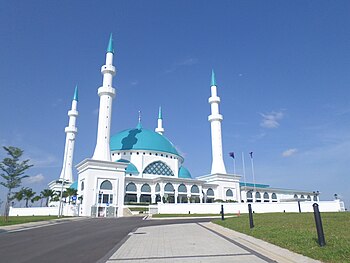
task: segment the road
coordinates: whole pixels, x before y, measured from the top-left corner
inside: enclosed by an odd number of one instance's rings
[[[68,263],[72,262],[76,263],[81,262],[87,263],[92,262],[96,262],[103,258],[113,249],[113,251],[122,244],[122,240],[131,232],[139,227],[179,223],[200,222],[207,222],[211,219],[193,219],[171,220],[143,220],[139,217],[130,217],[126,218],[115,218],[111,219],[105,218],[101,218],[72,221],[16,232],[8,232],[0,233],[0,262],[12,263],[10,262],[23,263],[36,262],[34,263],[47,262],[51,263],[60,262]]]

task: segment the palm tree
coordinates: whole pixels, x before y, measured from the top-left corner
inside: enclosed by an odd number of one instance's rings
[[[71,201],[71,199],[72,196],[77,196],[77,190],[72,188],[67,188],[65,192],[67,197],[69,198],[69,205]]]
[[[26,201],[26,205],[24,206],[28,207],[28,202],[31,201],[33,203],[35,201],[35,197],[34,197],[36,193],[37,192],[34,192],[31,188],[25,187],[27,188],[22,188],[23,192],[24,200]]]
[[[48,207],[49,200],[54,197],[55,193],[53,190],[49,189],[45,189],[41,191],[41,194],[42,198],[46,198],[46,201],[45,206]]]

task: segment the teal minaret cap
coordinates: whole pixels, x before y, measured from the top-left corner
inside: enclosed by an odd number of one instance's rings
[[[137,127],[136,128],[140,130],[141,128],[142,130],[141,117],[141,111],[139,111],[138,122]]]
[[[216,83],[214,70],[212,70],[211,79],[211,86],[216,86]]]
[[[78,86],[76,85],[74,93],[73,100],[78,101]]]
[[[158,119],[162,119],[162,110],[160,105],[159,108]]]
[[[107,49],[107,53],[113,53],[114,55],[113,41],[113,37],[111,32],[108,45]]]

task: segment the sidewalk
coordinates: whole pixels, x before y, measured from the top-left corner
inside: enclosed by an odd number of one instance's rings
[[[70,221],[74,221],[86,219],[86,217],[65,217],[67,218],[62,218],[49,220],[43,221],[31,222],[27,223],[19,224],[4,226],[0,226],[0,234],[4,232],[12,232],[19,231],[36,228],[49,225],[58,224]]]
[[[266,262],[292,262],[305,263],[320,262],[314,260],[249,236],[233,231],[211,223],[189,223],[187,224],[164,225],[138,228],[135,232],[129,234],[129,237],[106,262],[108,263],[131,262],[247,262],[251,263]]]

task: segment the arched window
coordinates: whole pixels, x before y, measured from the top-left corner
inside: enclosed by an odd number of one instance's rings
[[[271,198],[272,198],[272,202],[277,202],[277,195],[274,193],[272,193]]]
[[[85,190],[84,189],[84,181],[82,181],[81,184],[81,191]]]
[[[308,202],[309,201],[311,201],[311,196],[309,194],[307,197]]]
[[[226,192],[226,196],[229,197],[233,197],[233,193],[231,189],[228,189]]]
[[[100,189],[103,190],[112,190],[112,185],[110,181],[108,180],[106,180],[102,182],[100,186]]]
[[[150,164],[145,168],[143,173],[148,174],[171,176],[175,176],[174,175],[171,169],[164,163],[160,161],[157,161]]]
[[[159,183],[157,183],[155,189],[156,192],[160,192],[160,187]]]
[[[136,186],[135,184],[131,182],[132,183],[129,183],[126,187],[126,191],[131,192],[136,192],[137,191]]]
[[[255,196],[257,200],[258,199],[261,199],[261,195],[260,192],[256,192]]]
[[[214,196],[214,192],[210,187],[207,191],[207,196]]]
[[[141,188],[141,192],[151,192],[151,189],[149,185],[147,184],[143,184]]]
[[[314,201],[319,201],[317,199],[317,195],[314,195],[313,200]]]
[[[199,193],[199,189],[197,185],[193,185],[191,188],[191,193]]]
[[[264,199],[269,199],[269,195],[266,191],[263,196]]]
[[[252,191],[248,191],[247,194],[247,198],[253,199],[251,198],[253,198]]]
[[[304,199],[305,198],[304,195],[300,195],[302,196],[300,198]]]
[[[167,192],[174,192],[174,188],[172,184],[171,183],[167,183],[164,188],[164,191]]]
[[[295,193],[294,198],[298,198],[298,195],[296,194]]]
[[[183,193],[186,193],[187,192],[187,188],[184,184],[180,184],[178,188],[178,192],[181,193],[179,192]]]

